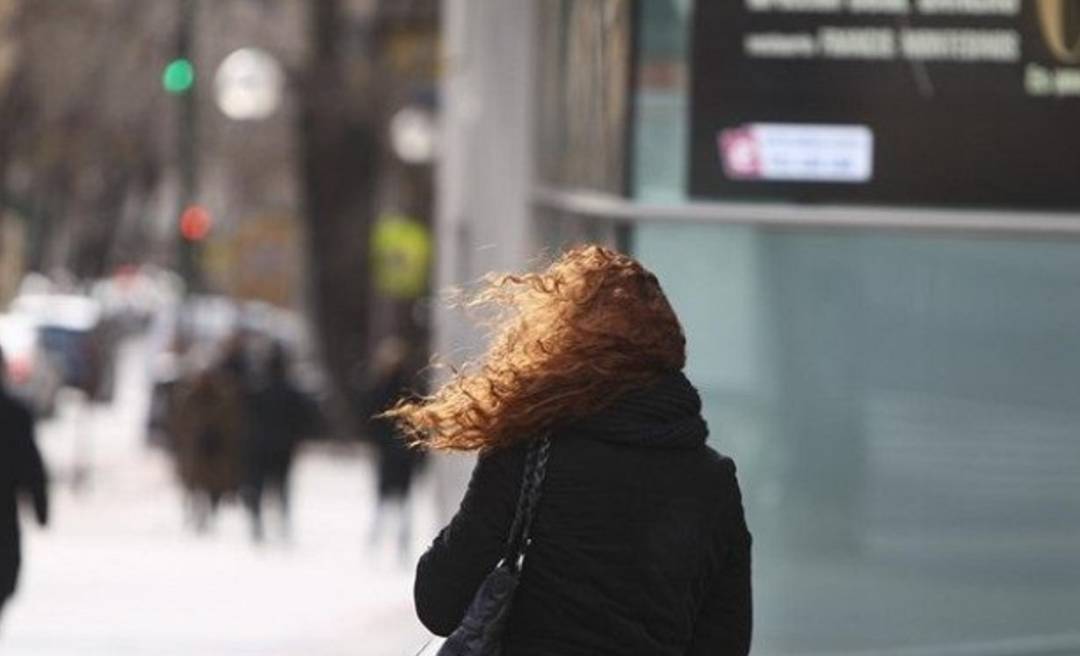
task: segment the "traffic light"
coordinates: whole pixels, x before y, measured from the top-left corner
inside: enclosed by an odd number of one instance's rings
[[[162,85],[167,92],[174,94],[183,94],[189,91],[195,83],[195,70],[194,66],[190,60],[184,57],[180,57],[173,60],[167,64],[163,71],[162,78]]]
[[[207,237],[212,227],[212,219],[208,210],[201,206],[197,205],[193,205],[186,208],[183,212],[180,218],[180,232],[184,239],[190,242],[194,242],[201,241]]]

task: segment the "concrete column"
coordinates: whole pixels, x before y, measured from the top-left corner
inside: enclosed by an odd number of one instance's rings
[[[442,150],[437,172],[436,229],[438,248],[436,283],[439,290],[467,284],[489,271],[520,269],[536,251],[531,228],[532,145],[535,66],[536,3],[531,0],[444,0],[442,7],[444,54],[441,94]],[[457,363],[483,346],[479,333],[459,315],[440,304],[435,310],[434,344],[438,354]],[[472,467],[472,458],[439,457],[434,464],[441,515],[447,519],[455,511]]]

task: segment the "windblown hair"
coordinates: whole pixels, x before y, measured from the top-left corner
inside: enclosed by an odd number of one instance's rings
[[[491,310],[492,339],[486,354],[474,364],[459,371],[430,397],[402,401],[383,415],[395,420],[413,445],[452,450],[488,450],[533,437],[562,423],[594,413],[627,390],[647,384],[666,372],[681,370],[685,364],[685,340],[683,331],[655,276],[633,258],[599,246],[583,246],[568,251],[543,272],[487,277],[485,286],[466,305]]]

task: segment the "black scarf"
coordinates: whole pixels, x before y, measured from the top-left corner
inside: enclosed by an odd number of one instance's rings
[[[703,444],[708,436],[708,428],[701,414],[701,399],[698,392],[682,372],[670,372],[650,385],[624,393],[599,412],[574,423],[572,431],[594,439],[657,448],[694,448]]]

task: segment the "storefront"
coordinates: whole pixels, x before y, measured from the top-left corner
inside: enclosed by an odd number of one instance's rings
[[[451,153],[504,153],[499,169],[444,174],[457,194],[444,207],[443,282],[468,280],[488,267],[521,266],[529,253],[584,239],[603,240],[629,250],[656,272],[684,322],[690,349],[689,375],[701,389],[715,447],[736,457],[755,542],[756,654],[1035,654],[1080,652],[1080,302],[1080,86],[1076,39],[1080,2],[825,1],[554,0],[523,9],[524,3],[447,3],[476,21],[467,60],[476,64],[448,82],[481,116],[448,106]],[[489,91],[528,98],[495,134],[477,135],[483,112],[507,108]],[[461,345],[464,324],[443,317],[443,347]],[[482,36],[484,11],[499,14],[502,38]],[[515,32],[534,48],[514,61],[506,36]],[[511,196],[482,185],[484,174],[510,178]],[[531,71],[524,79],[508,70],[508,58]],[[523,152],[527,161],[508,168],[506,156]],[[489,239],[462,239],[497,224]],[[490,213],[496,201],[511,212]]]

